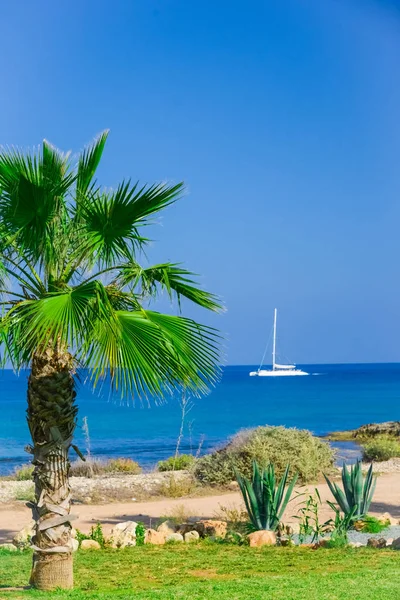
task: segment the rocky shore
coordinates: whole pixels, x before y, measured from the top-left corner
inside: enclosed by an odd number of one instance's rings
[[[91,478],[79,477],[71,477],[70,481],[74,503],[97,504],[114,502],[144,500],[156,496],[168,496],[171,489],[171,472],[151,472],[134,475],[104,475]],[[16,501],[30,501],[33,497],[34,488],[32,481],[0,480],[0,503],[6,504]],[[173,474],[173,486],[185,483],[189,484],[191,480],[190,474],[185,471],[178,471]]]

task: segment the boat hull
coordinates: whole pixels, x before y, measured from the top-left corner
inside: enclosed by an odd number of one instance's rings
[[[285,370],[276,370],[262,370],[250,372],[250,376],[267,377],[278,377],[303,376],[310,374],[299,369]]]

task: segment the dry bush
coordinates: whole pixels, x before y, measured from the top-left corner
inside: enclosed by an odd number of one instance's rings
[[[160,486],[158,491],[160,495],[171,498],[176,498],[191,495],[195,490],[196,484],[193,478],[189,477],[179,478],[171,474]]]
[[[122,473],[131,474],[138,474],[142,472],[142,469],[139,464],[135,461],[129,458],[117,458],[109,460],[106,466],[108,472]]]
[[[93,477],[107,474],[120,473],[133,475],[141,473],[142,470],[138,463],[128,458],[109,459],[107,461],[95,459],[85,460],[87,461],[77,460],[71,463],[70,472],[70,476],[78,477],[93,478]]]
[[[189,522],[194,516],[187,508],[184,504],[180,504],[170,509],[168,513],[160,517],[159,523],[166,521],[170,521],[175,524],[178,525]]]

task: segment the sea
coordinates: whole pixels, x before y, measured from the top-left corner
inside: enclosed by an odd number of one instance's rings
[[[280,425],[307,429],[320,436],[333,431],[351,429],[367,423],[400,419],[400,364],[368,364],[320,365],[298,365],[311,376],[265,378],[249,377],[249,373],[255,366],[228,366],[223,369],[221,380],[209,394],[200,398],[190,398],[180,445],[180,453],[204,454],[222,446],[239,430],[264,425]],[[141,403],[133,398],[123,401],[106,384],[99,390],[93,392],[81,372],[77,398],[79,409],[76,443],[84,454],[89,451],[94,458],[129,457],[137,461],[146,469],[154,468],[158,461],[174,454],[181,425],[180,397],[173,397],[161,402]],[[0,475],[9,474],[30,460],[24,448],[30,441],[25,412],[26,408],[27,371],[17,375],[5,369],[0,375]],[[338,443],[338,460],[355,461],[361,450],[353,443]],[[85,435],[83,426],[85,418],[90,436]]]

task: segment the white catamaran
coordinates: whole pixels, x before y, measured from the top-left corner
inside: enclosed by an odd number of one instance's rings
[[[293,376],[308,375],[308,373],[299,369],[294,365],[276,364],[276,334],[277,314],[277,310],[275,307],[274,314],[273,339],[272,360],[272,370],[266,370],[261,368],[262,363],[257,371],[253,371],[248,374],[251,376]]]

